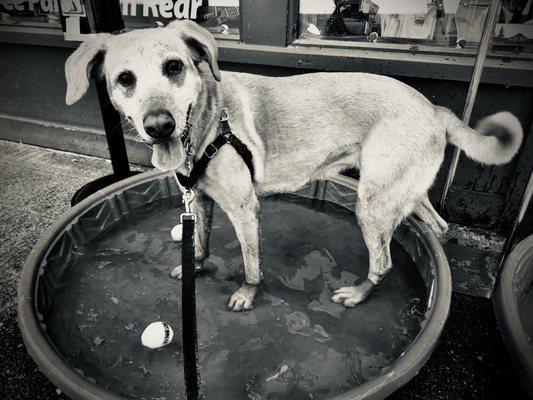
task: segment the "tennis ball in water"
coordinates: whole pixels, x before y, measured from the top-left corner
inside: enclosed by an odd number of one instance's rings
[[[153,349],[159,348],[164,346],[168,344],[172,341],[174,333],[172,329],[168,324],[164,322],[158,321],[150,324],[146,327],[141,336],[141,341],[144,346]]]
[[[175,226],[174,226],[171,231],[171,236],[174,241],[181,241],[182,239],[183,224],[179,224]]]

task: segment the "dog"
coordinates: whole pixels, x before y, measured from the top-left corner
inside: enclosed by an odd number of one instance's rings
[[[165,27],[133,31],[118,35],[100,34],[81,44],[66,62],[65,70],[67,83],[66,103],[70,105],[79,100],[88,89],[90,76],[105,80],[112,104],[131,122],[142,139],[153,147],[152,163],[159,170],[187,173],[185,166],[186,153],[180,137],[187,131],[197,160],[217,135],[222,108],[227,108],[233,133],[252,153],[253,175],[233,146],[222,146],[194,188],[196,195],[191,208],[198,218],[195,240],[196,268],[200,269],[209,252],[208,244],[214,201],[222,208],[234,226],[243,254],[245,281],[231,297],[227,306],[234,311],[251,310],[262,277],[259,197],[275,193],[295,191],[313,181],[331,178],[350,168],[358,168],[360,176],[357,194],[356,214],[369,254],[369,270],[366,279],[352,286],[337,288],[331,300],[350,308],[363,301],[391,268],[390,242],[394,230],[403,219],[414,212],[439,236],[446,231],[447,225],[430,204],[427,193],[443,160],[447,142],[456,145],[472,159],[485,164],[502,164],[508,162],[520,148],[523,133],[518,119],[508,112],[502,112],[483,118],[473,130],[447,109],[434,105],[416,90],[392,78],[373,74],[345,72],[322,72],[275,78],[241,73],[221,72],[218,67],[216,42],[208,31],[191,21],[175,21]],[[181,277],[181,266],[171,275]]]

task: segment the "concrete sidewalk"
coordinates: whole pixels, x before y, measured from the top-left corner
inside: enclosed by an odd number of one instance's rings
[[[112,172],[109,160],[56,151],[18,143],[0,141],[0,235],[2,242],[0,246],[0,337],[2,341],[2,350],[0,354],[0,399],[44,399],[67,398],[56,393],[56,389],[37,368],[25,350],[16,320],[16,294],[19,276],[26,258],[40,236],[62,213],[70,207],[70,199],[78,188],[90,181]]]

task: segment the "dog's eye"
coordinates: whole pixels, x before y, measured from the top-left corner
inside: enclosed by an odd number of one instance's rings
[[[130,87],[134,85],[135,83],[135,77],[132,72],[126,71],[121,73],[120,73],[117,79],[118,83],[123,86],[126,87]]]
[[[164,63],[163,68],[165,75],[170,76],[178,74],[182,71],[183,67],[183,64],[181,60],[173,59],[171,59]]]

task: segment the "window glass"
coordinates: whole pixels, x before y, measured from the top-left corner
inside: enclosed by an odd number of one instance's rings
[[[478,47],[486,17],[490,0],[300,0],[300,37],[306,39],[328,39],[391,43],[412,43],[474,49]],[[533,0],[503,0],[495,32],[493,50],[532,51],[533,37]]]
[[[41,27],[59,29],[61,28],[58,0],[0,0],[0,25],[30,27]]]
[[[533,53],[533,0],[503,0],[501,10],[498,21],[495,28],[495,35],[492,50],[511,51],[516,52],[525,51]]]
[[[166,25],[169,22],[175,19],[190,19],[194,20],[209,30],[213,33],[232,36],[239,36],[240,16],[239,0],[124,0],[120,0],[122,11],[126,28],[132,29]]]

